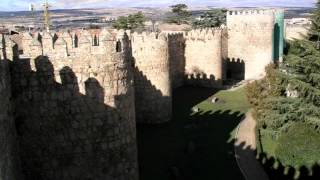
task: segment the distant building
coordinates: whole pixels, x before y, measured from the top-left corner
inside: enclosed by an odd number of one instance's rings
[[[308,18],[294,18],[290,19],[286,19],[286,24],[295,25],[311,25],[312,23],[310,19]]]

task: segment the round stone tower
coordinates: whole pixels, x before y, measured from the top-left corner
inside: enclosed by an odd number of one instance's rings
[[[168,39],[167,35],[163,33],[158,34],[154,33],[149,34],[145,33],[140,34],[134,33],[131,38],[133,54],[135,65],[135,90],[137,121],[139,123],[160,123],[168,121],[171,119],[172,109],[171,84],[169,62]]]
[[[43,42],[29,44],[30,49],[40,48],[39,51],[24,52],[33,56],[18,60],[13,62],[13,94],[16,105],[16,122],[21,152],[22,168],[27,180],[32,179],[61,180],[68,179],[82,179],[93,180],[100,179],[117,180],[121,179],[130,180],[138,180],[138,172],[134,94],[133,79],[133,72],[130,45],[128,36],[123,32],[111,32],[103,31],[94,33],[99,36],[99,42],[92,44],[90,32],[80,32],[78,41],[72,40],[76,44],[72,46],[67,44],[71,39],[63,40],[64,34],[44,35]],[[28,35],[26,42],[33,42]],[[47,46],[53,48],[40,49]],[[41,54],[45,51],[45,56]]]

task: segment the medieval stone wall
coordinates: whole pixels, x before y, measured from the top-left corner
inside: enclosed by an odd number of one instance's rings
[[[237,10],[235,11],[228,11],[227,14],[228,40],[228,56],[230,64],[237,69],[227,67],[227,76],[234,76],[240,75],[239,68],[243,67],[244,71],[244,79],[258,79],[262,78],[265,74],[265,67],[269,64],[273,62],[273,41],[274,19],[275,19],[273,10]],[[236,70],[236,73],[231,72]]]
[[[187,33],[186,38],[186,51],[185,49],[186,63],[185,69],[187,76],[186,84],[198,85],[212,87],[218,87],[222,85],[223,72],[222,51],[222,28],[215,28],[217,29],[195,30],[191,31]]]
[[[61,34],[37,34],[33,36],[25,34],[23,41],[24,53],[20,58],[16,58],[13,62],[12,80],[14,101],[16,105],[16,116],[17,132],[20,143],[21,151],[22,168],[27,180],[47,180],[80,179],[93,180],[100,179],[117,180],[121,179],[132,180],[138,180],[138,173],[134,94],[132,66],[128,37],[124,33],[102,32],[94,34],[99,36],[99,44],[94,43],[92,32],[84,31],[72,34],[65,33]]]
[[[0,83],[0,179],[7,180],[17,180],[21,178],[18,166],[19,162],[18,154],[17,150],[18,150],[15,127],[13,116],[13,105],[11,101],[12,96],[11,93],[11,84],[10,80],[9,63],[11,62],[13,55],[13,51],[14,45],[7,36],[6,38],[0,37]]]
[[[273,62],[273,50],[274,10],[249,10],[247,11],[229,11],[227,17],[227,27],[202,30],[194,30],[190,32],[134,33],[129,37],[123,32],[104,30],[78,31],[70,32],[23,34],[23,38],[18,47],[7,38],[3,40],[0,63],[0,140],[0,179],[21,179],[18,167],[21,161],[22,172],[27,180],[101,179],[116,180],[138,180],[138,172],[136,130],[136,123],[161,123],[169,121],[172,115],[172,89],[185,85],[217,87],[222,86],[222,81],[228,78],[243,79],[258,79],[264,76],[266,65]]]
[[[171,119],[172,107],[172,99],[171,95],[172,93],[169,64],[168,36],[164,33],[159,34],[153,33],[148,34],[144,33],[140,34],[134,33],[131,38],[132,48],[132,53],[135,64],[135,89],[136,107],[137,123],[160,123],[168,121]]]
[[[185,54],[186,42],[183,32],[166,32],[168,35],[169,58],[170,78],[172,86],[172,89],[175,89],[184,85],[185,72],[186,60]]]

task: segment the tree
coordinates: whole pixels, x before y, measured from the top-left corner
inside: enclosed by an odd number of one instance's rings
[[[92,24],[90,25],[89,25],[88,29],[100,29],[102,28],[98,25],[94,25]]]
[[[123,29],[128,30],[126,29],[133,30],[140,30],[144,29],[144,22],[147,20],[142,12],[137,12],[139,13],[131,14],[128,16],[122,16],[118,17],[118,19],[113,23],[113,27],[117,29]]]
[[[315,140],[310,142],[317,143],[310,146],[320,146],[318,141],[314,139],[309,139],[314,137],[310,137],[302,133],[296,132],[297,138],[302,138],[293,142],[292,136],[288,136],[288,132],[293,131],[295,127],[305,128],[302,132],[307,132],[313,129],[316,134],[320,135],[320,54],[319,47],[320,49],[320,0],[318,0],[317,7],[312,17],[312,27],[309,33],[309,38],[304,40],[298,40],[291,42],[287,53],[284,58],[284,62],[277,68],[267,69],[265,78],[259,81],[253,83],[248,86],[248,98],[254,108],[255,116],[259,131],[267,131],[278,137],[275,138],[268,138],[273,140],[276,145],[275,152],[275,158],[280,160],[281,163],[287,166],[297,167],[302,165],[308,167],[312,166],[313,161],[310,160],[308,149],[309,144],[301,143],[305,139]],[[283,145],[283,142],[291,142],[291,145],[298,148],[298,153],[293,155],[300,157],[292,157],[290,146]],[[264,142],[264,135],[259,135],[262,145]],[[318,159],[314,159],[315,163],[320,158],[320,156],[317,156]],[[263,152],[268,154],[270,152]]]
[[[227,10],[223,9],[213,9],[215,10],[210,10],[203,13],[199,18],[200,19],[195,19],[192,24],[193,28],[208,28],[217,27],[221,26],[221,25],[226,23],[226,14]]]
[[[177,25],[184,24],[188,24],[189,22],[189,18],[191,17],[191,13],[188,10],[188,6],[185,4],[178,4],[174,5],[169,7],[171,7],[171,11],[173,15],[169,17],[168,16],[167,22],[172,23],[179,24]]]
[[[319,0],[316,4],[316,8],[317,7],[313,13],[312,20],[312,24],[309,34],[309,38],[311,41],[315,41],[317,45],[317,49],[320,49],[320,2]]]
[[[185,4],[178,4],[170,6],[172,10],[173,13],[182,14],[186,13],[188,8],[189,7]]]
[[[144,23],[146,20],[146,19],[143,13],[141,12],[137,12],[139,13],[129,15],[128,18],[129,29],[135,29],[144,28]]]

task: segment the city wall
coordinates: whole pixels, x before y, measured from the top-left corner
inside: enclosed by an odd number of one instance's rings
[[[172,89],[175,89],[184,85],[185,84],[184,80],[186,75],[185,74],[186,58],[185,54],[186,50],[186,40],[184,34],[184,32],[166,32],[166,33],[168,37],[169,57],[170,78],[172,86]]]
[[[6,180],[17,179],[22,179],[21,173],[19,167],[18,148],[16,136],[15,125],[13,114],[13,104],[11,101],[12,96],[11,87],[11,80],[9,68],[9,65],[11,62],[13,54],[13,49],[18,47],[8,38],[4,39],[1,35],[0,40],[0,179]]]
[[[21,149],[20,153],[23,173],[27,180],[44,179],[48,180],[69,179],[105,179],[116,180],[121,179],[138,180],[138,171],[134,95],[132,65],[128,37],[123,33],[119,32],[115,33],[103,32],[96,34],[89,32],[78,32],[73,35],[68,33],[58,34],[36,34],[32,36],[26,33],[23,38],[24,54],[13,60],[12,83],[15,108],[15,115],[16,127]],[[99,34],[99,41],[91,40]]]
[[[0,112],[0,138],[5,140],[0,143],[0,179],[24,179],[16,176],[23,174],[26,180],[97,179],[119,180],[117,179],[138,180],[138,172],[136,130],[136,122],[156,124],[170,121],[172,114],[172,90],[184,85],[212,87],[221,87],[224,79],[259,79],[265,74],[264,67],[273,61],[274,11],[262,10],[253,11],[228,11],[226,27],[186,32],[133,33],[109,30],[100,30],[46,33],[22,34],[22,43],[17,46],[6,37],[2,45],[0,71]]]
[[[223,64],[222,53],[223,55],[222,46],[222,36],[223,28],[215,28],[213,29],[194,30],[187,33],[185,37],[186,39],[186,46],[185,53],[186,61],[185,72],[187,77],[186,79],[186,83],[192,85],[197,85],[207,87],[222,87],[223,71]]]
[[[265,74],[265,67],[269,64],[273,62],[273,34],[275,23],[275,18],[273,10],[236,10],[234,11],[228,11],[227,14],[228,40],[228,63],[232,65],[227,70],[227,76],[238,76],[240,72],[239,72],[239,67],[243,66],[244,71],[244,79],[258,79],[262,78]],[[234,70],[233,66],[238,68],[238,69]]]
[[[171,119],[172,103],[172,91],[170,75],[169,62],[168,35],[161,33],[160,34],[154,33],[146,34],[148,33],[137,34],[139,33],[133,33],[131,37],[132,49],[132,53],[135,64],[135,90],[137,122],[150,123],[159,123],[168,121]]]

